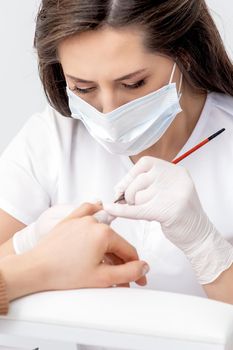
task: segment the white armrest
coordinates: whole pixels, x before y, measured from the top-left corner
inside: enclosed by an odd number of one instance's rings
[[[134,349],[152,350],[175,349],[196,349],[233,349],[233,306],[226,304],[202,298],[164,292],[141,289],[113,288],[109,289],[88,289],[82,290],[40,293],[20,299],[12,303],[9,315],[0,319],[0,334],[8,334],[50,339],[94,345]],[[25,325],[20,329],[20,324]]]

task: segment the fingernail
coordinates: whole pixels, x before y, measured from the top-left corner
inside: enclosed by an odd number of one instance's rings
[[[109,214],[104,210],[101,210],[93,215],[96,220],[100,223],[104,223],[105,224],[110,225],[115,218],[115,217]]]
[[[93,197],[90,199],[90,203],[95,204],[102,204],[102,200],[98,197]]]
[[[142,271],[143,275],[146,275],[149,271],[150,270],[149,265],[145,264],[147,265],[144,265]]]

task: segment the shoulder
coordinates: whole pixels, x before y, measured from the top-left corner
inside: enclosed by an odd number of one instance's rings
[[[59,168],[60,160],[63,144],[61,141],[61,136],[60,129],[65,129],[60,125],[63,120],[72,119],[62,116],[51,107],[47,105],[43,112],[33,114],[13,138],[9,144],[2,153],[0,159],[0,169],[12,167],[16,169],[22,168],[26,174],[33,173],[38,182],[45,183],[46,187],[50,177],[54,183]]]
[[[49,133],[50,137],[59,130],[62,124],[63,127],[63,125],[71,123],[71,118],[65,117],[60,114],[54,109],[51,106],[47,105],[45,109],[42,112],[33,114],[27,121],[22,128],[19,133],[20,134],[29,136],[32,135],[34,136],[39,135],[42,133],[44,136]]]
[[[47,105],[45,109],[41,112],[33,114],[26,122],[12,140],[6,149],[3,153],[9,154],[12,150],[14,152],[18,149],[30,150],[30,152],[40,153],[40,155],[51,149],[57,148],[61,144],[60,139],[68,137],[67,133],[72,134],[74,126],[76,128],[76,124],[72,118],[66,117],[60,114],[54,109],[51,106]]]
[[[209,129],[211,132],[215,132],[225,127],[224,138],[223,136],[219,139],[223,140],[223,139],[229,143],[233,143],[233,97],[220,93],[209,93],[206,104],[206,109],[205,128]]]
[[[233,123],[233,97],[225,94],[219,93],[210,93],[208,97],[208,98],[210,101],[211,107],[214,112],[216,112],[215,111],[219,113],[219,117],[229,120],[230,123]]]
[[[220,93],[210,93],[207,100],[208,108],[206,119],[204,125],[203,131],[205,131],[205,137],[210,135],[216,132],[221,129],[225,129],[224,133],[219,137],[214,140],[208,148],[213,151],[217,158],[217,153],[221,159],[233,159],[233,97]]]

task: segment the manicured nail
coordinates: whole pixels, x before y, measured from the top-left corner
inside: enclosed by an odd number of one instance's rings
[[[149,271],[150,270],[149,265],[145,264],[143,267],[142,271],[143,275],[146,275]]]
[[[102,204],[102,200],[98,197],[92,197],[90,201],[90,203],[94,204],[98,204],[96,205],[101,204]]]

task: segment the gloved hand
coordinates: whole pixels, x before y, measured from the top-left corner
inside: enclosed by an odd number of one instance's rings
[[[13,246],[16,254],[21,254],[35,247],[38,242],[44,235],[48,233],[61,221],[78,207],[74,205],[56,205],[51,207],[42,213],[36,221],[14,234],[13,239]],[[113,218],[102,210],[93,215],[99,223],[100,222],[107,224],[110,224]]]
[[[202,207],[193,182],[190,176],[185,168],[153,157],[142,157],[116,187],[116,200],[123,192],[125,195],[125,200],[126,204],[104,204],[104,209],[110,214],[117,217],[122,217],[134,219],[154,221],[160,222],[162,230],[166,237],[168,239],[186,254],[196,274],[198,281],[202,284],[207,284],[214,280],[233,263],[233,246],[224,239],[217,231],[208,218]]]

